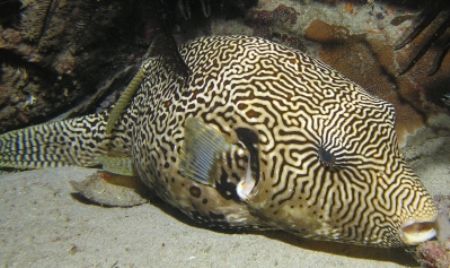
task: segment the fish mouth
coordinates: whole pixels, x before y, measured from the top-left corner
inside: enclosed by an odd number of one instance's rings
[[[426,221],[420,222],[411,220],[407,222],[401,226],[400,237],[404,244],[409,245],[416,245],[429,240],[437,236],[436,225],[436,221]]]

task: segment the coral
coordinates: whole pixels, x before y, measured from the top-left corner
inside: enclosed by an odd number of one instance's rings
[[[289,7],[285,5],[281,4],[275,8],[272,12],[273,21],[278,25],[282,25],[286,27],[287,27],[291,26],[296,24],[298,12],[292,7]]]
[[[120,1],[74,1],[56,0],[34,1],[22,1],[22,9],[16,11],[22,13],[14,20],[10,19],[9,24],[0,25],[0,86],[1,90],[0,101],[4,106],[0,113],[0,132],[10,129],[47,120],[87,97],[95,94],[95,89],[124,68],[135,65],[139,58],[146,50],[145,40],[132,37],[133,32],[129,26],[128,18],[133,9],[127,10],[130,5]],[[143,35],[142,31],[136,26],[136,35]],[[110,84],[118,90],[123,84]],[[17,117],[10,117],[11,113],[17,113]]]
[[[437,241],[431,241],[424,243],[417,247],[416,252],[416,257],[418,261],[423,267],[438,268],[445,268],[450,267],[450,256],[449,245],[446,245]],[[446,243],[450,243],[450,241]]]
[[[450,37],[444,33],[449,29],[450,23],[450,15],[449,4],[444,1],[439,1],[439,0],[424,8],[424,9],[418,17],[417,22],[411,29],[409,33],[405,35],[396,46],[396,49],[404,48],[406,45],[411,44],[414,39],[419,36],[420,42],[413,43],[410,55],[408,61],[400,68],[400,73],[405,73],[415,65],[425,53],[435,50],[435,55],[429,70],[427,74],[432,75],[438,71],[443,59],[449,50],[450,48]]]
[[[415,256],[417,260],[422,266],[427,267],[445,268],[450,267],[450,196],[439,195],[435,197],[437,203],[439,208],[439,212],[438,227],[439,227],[438,240],[436,241],[429,241],[421,244],[416,248],[416,252]]]

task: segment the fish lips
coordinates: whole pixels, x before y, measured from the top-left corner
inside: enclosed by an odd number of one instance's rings
[[[400,238],[402,242],[406,245],[417,245],[421,243],[425,242],[434,238],[437,236],[437,224],[435,220],[431,221],[419,221],[411,219],[403,224],[400,228]]]

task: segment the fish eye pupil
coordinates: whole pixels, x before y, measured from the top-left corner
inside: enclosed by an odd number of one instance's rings
[[[325,147],[320,146],[318,149],[318,157],[320,161],[324,166],[329,167],[334,167],[335,163],[335,157],[331,152],[324,148]]]

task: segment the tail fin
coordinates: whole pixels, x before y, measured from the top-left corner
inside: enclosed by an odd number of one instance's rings
[[[8,132],[4,134],[0,135],[0,168],[31,169],[35,168],[64,166],[68,165],[91,166],[98,165],[97,156],[108,153],[108,148],[110,141],[105,134],[106,121],[107,119],[106,113],[100,113],[63,121],[46,123],[26,128]]]

